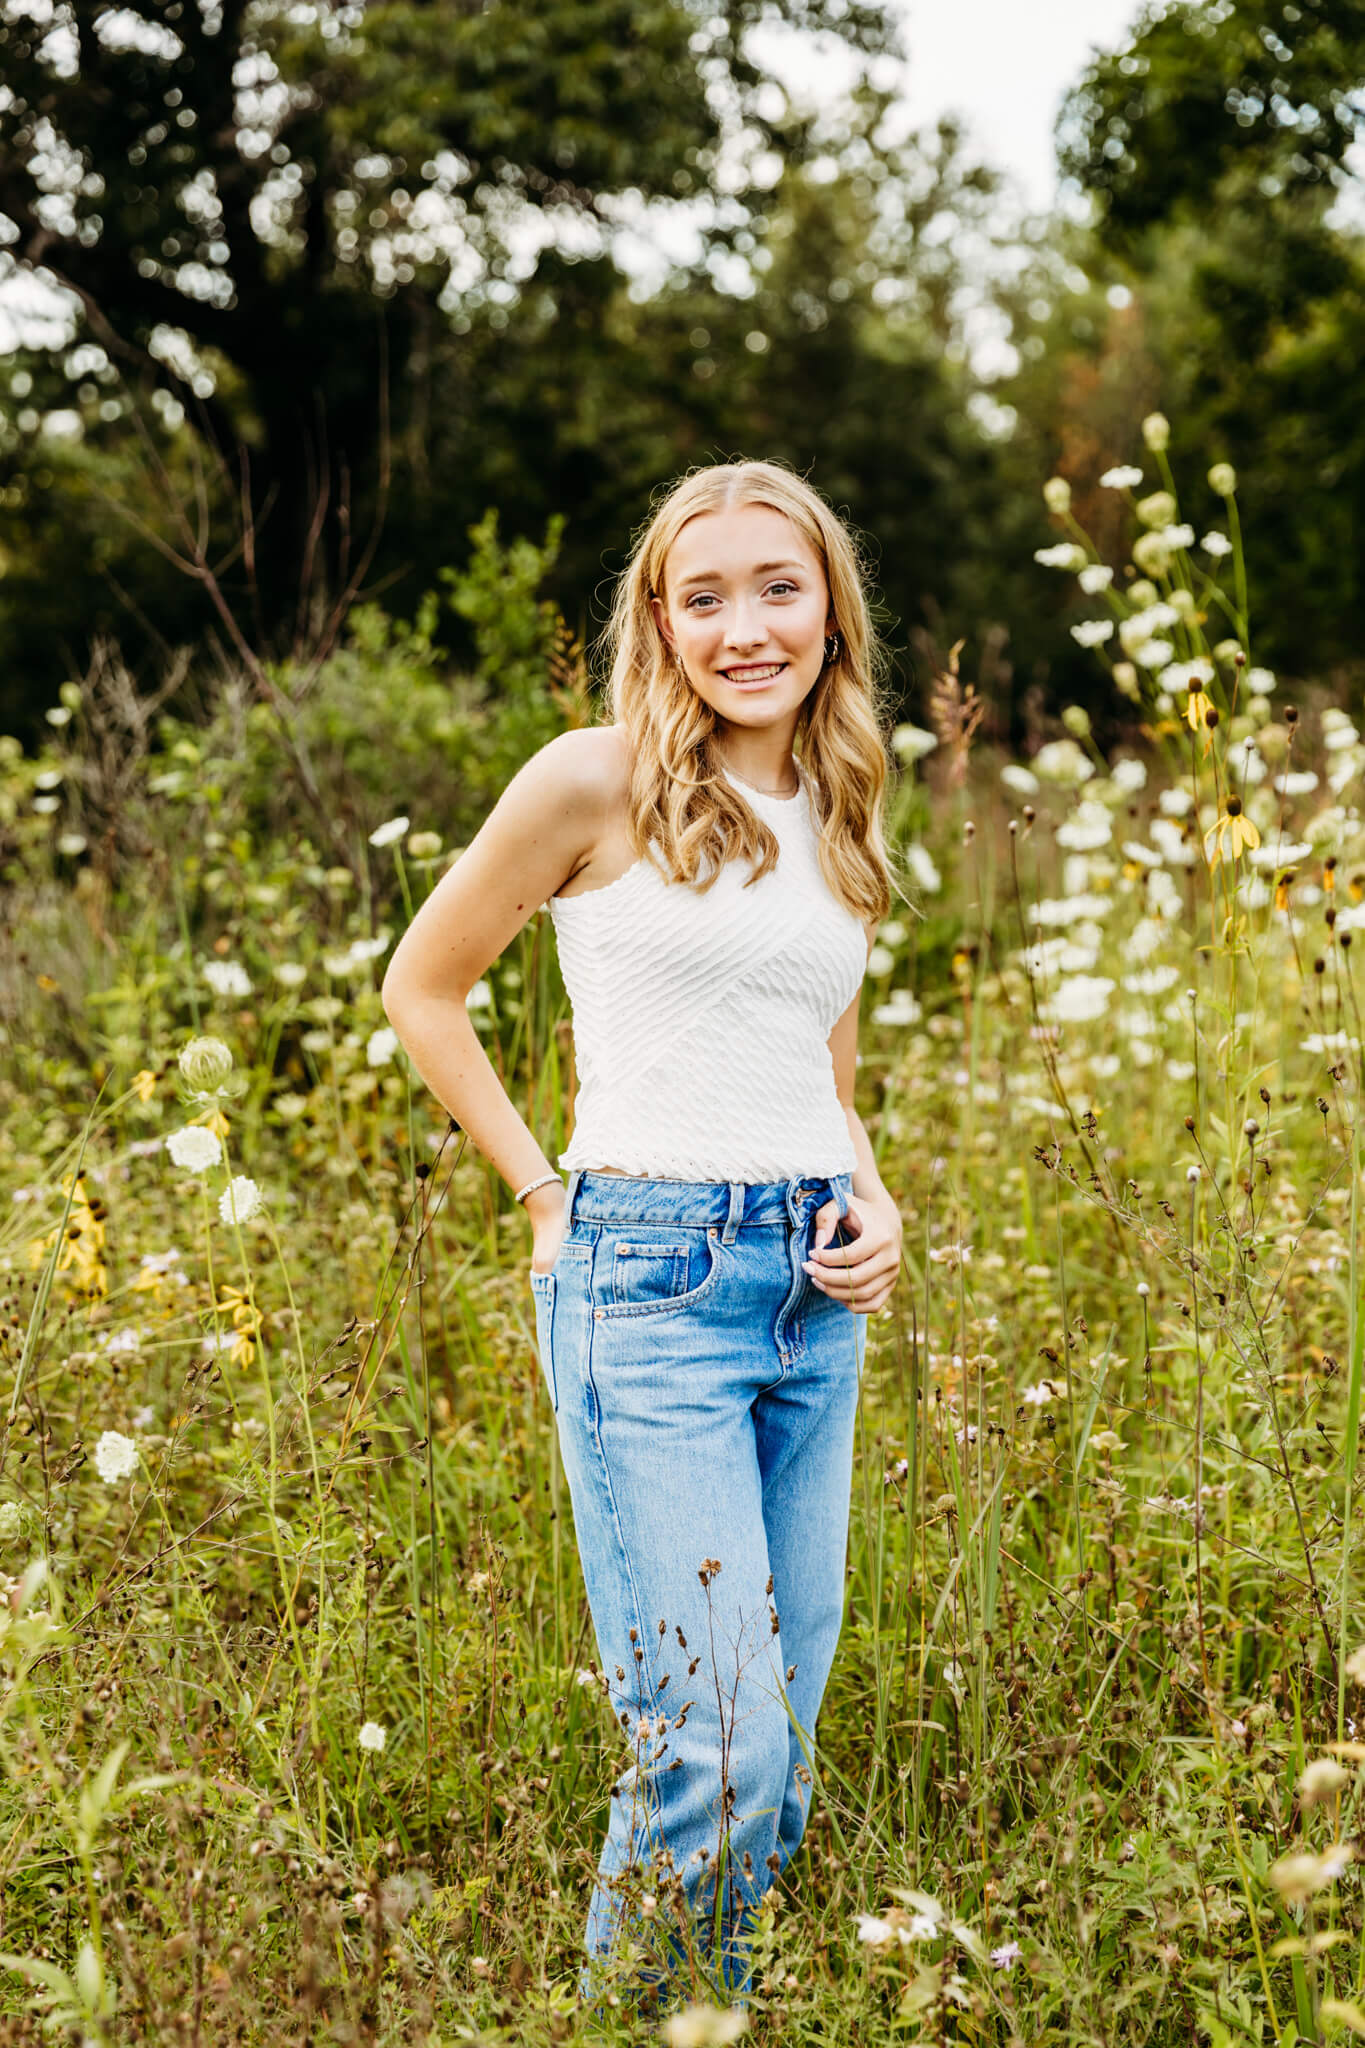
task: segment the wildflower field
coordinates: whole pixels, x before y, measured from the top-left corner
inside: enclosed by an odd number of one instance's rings
[[[0,973],[0,1571],[0,2033],[14,2043],[566,2042],[588,2037],[575,1992],[582,1924],[612,1784],[631,1744],[604,1700],[534,1330],[526,1217],[407,1067],[378,1001],[385,960],[407,918],[525,754],[592,710],[579,653],[536,594],[538,554],[487,529],[458,603],[479,623],[480,676],[450,675],[434,602],[405,626],[363,607],[325,665],[221,682],[191,711],[138,700],[110,649],[63,690],[39,756],[0,740],[6,962]],[[818,1732],[807,1840],[766,1901],[748,2010],[721,2010],[701,1980],[647,2029],[620,2010],[606,2037],[686,2042],[1295,2045],[1365,2037],[1359,1817],[1365,1769],[1365,1609],[1358,1466],[1362,1368],[1361,953],[1365,946],[1361,707],[1332,677],[1279,678],[1258,664],[1231,469],[1207,480],[1228,516],[1202,534],[1183,520],[1164,419],[1149,417],[1140,458],[1100,479],[1125,507],[1125,556],[1102,562],[1054,478],[1037,574],[1065,576],[1123,739],[1105,750],[1074,706],[1019,760],[986,741],[976,691],[947,663],[917,724],[898,725],[890,830],[915,886],[873,950],[863,1008],[858,1104],[907,1223],[902,1286],[871,1327],[851,1508],[846,1621]],[[552,1160],[572,1120],[571,1036],[543,910],[469,998],[490,1058]]]

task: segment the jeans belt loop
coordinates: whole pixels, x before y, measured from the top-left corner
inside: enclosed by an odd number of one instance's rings
[[[729,1186],[729,1201],[727,1217],[722,1233],[722,1242],[728,1246],[732,1246],[743,1214],[745,1200],[746,1184],[741,1181],[730,1181]]]
[[[566,1235],[572,1225],[575,1200],[582,1177],[583,1169],[576,1167],[570,1170],[566,1191],[564,1226]]]

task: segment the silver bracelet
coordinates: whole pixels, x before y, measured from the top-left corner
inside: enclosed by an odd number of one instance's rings
[[[540,1187],[555,1182],[561,1182],[561,1176],[556,1172],[550,1172],[529,1183],[516,1193],[515,1199],[519,1204],[531,1192]]]

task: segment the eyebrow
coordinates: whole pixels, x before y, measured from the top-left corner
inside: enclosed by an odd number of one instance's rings
[[[724,581],[723,572],[709,571],[696,574],[684,579],[676,586],[680,590],[687,589],[694,585]],[[757,565],[754,573],[760,576],[767,575],[779,570],[803,570],[805,565],[792,561],[779,561]]]

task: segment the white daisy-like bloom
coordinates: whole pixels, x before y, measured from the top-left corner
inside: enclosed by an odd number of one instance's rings
[[[1166,670],[1162,679],[1164,687],[1174,692],[1187,689],[1191,681],[1205,686],[1215,680],[1216,672],[1213,662],[1206,657],[1198,656],[1183,662],[1173,663]]]
[[[1079,544],[1071,542],[1062,542],[1034,551],[1033,559],[1041,565],[1059,569],[1077,571],[1087,564],[1088,557],[1085,551]]]
[[[1161,669],[1171,658],[1174,652],[1173,643],[1157,637],[1146,641],[1133,651],[1133,658],[1139,665],[1154,670]]]
[[[334,978],[343,978],[351,973],[356,963],[352,953],[350,949],[343,953],[327,953],[322,956],[322,963],[325,973]]]
[[[1315,771],[1306,769],[1294,771],[1284,771],[1274,777],[1272,786],[1278,793],[1288,797],[1295,797],[1308,794],[1318,787],[1319,778]]]
[[[1319,1055],[1335,1054],[1358,1048],[1359,1044],[1358,1038],[1340,1030],[1334,1032],[1310,1034],[1299,1042],[1302,1050]]]
[[[249,1221],[262,1211],[263,1203],[261,1190],[253,1178],[235,1175],[220,1198],[218,1206],[221,1219],[226,1223]]]
[[[1201,538],[1199,545],[1202,549],[1216,559],[1221,559],[1233,553],[1233,544],[1221,530],[1212,529]]]
[[[1268,772],[1267,765],[1250,735],[1240,740],[1232,742],[1227,749],[1226,762],[1230,775],[1241,783],[1253,786],[1264,780]]]
[[[64,771],[60,768],[50,768],[39,771],[34,778],[34,787],[45,792],[59,788],[64,778]]]
[[[1113,835],[1112,815],[1104,804],[1093,799],[1082,799],[1072,816],[1057,827],[1055,835],[1058,844],[1074,852],[1092,851],[1110,842]]]
[[[905,862],[917,886],[927,894],[937,893],[943,887],[940,872],[927,849],[920,844],[916,843],[905,846]]]
[[[369,843],[376,848],[385,848],[402,839],[409,829],[410,819],[406,816],[398,816],[378,826],[369,836]]]
[[[1054,1021],[1075,1023],[1093,1021],[1106,1013],[1116,983],[1109,977],[1077,974],[1060,983],[1047,1007],[1050,1015]]]
[[[868,954],[865,972],[871,978],[878,979],[891,971],[895,963],[895,956],[891,949],[875,943]]]
[[[1345,907],[1337,914],[1336,931],[1365,929],[1365,903]]]
[[[1194,543],[1194,527],[1186,522],[1168,525],[1161,529],[1159,537],[1165,546],[1172,550],[1191,547]]]
[[[375,1068],[391,1063],[399,1047],[398,1035],[394,1029],[386,1026],[378,1028],[370,1035],[366,1045],[366,1058],[368,1066]]]
[[[1349,748],[1356,744],[1360,736],[1348,719],[1343,723],[1329,726],[1324,722],[1322,736],[1323,744],[1326,750],[1333,753]]]
[[[252,992],[252,984],[244,968],[239,962],[214,960],[205,963],[203,969],[204,978],[218,995],[225,998],[249,996]]]
[[[903,921],[896,919],[889,919],[879,927],[878,937],[883,944],[894,948],[904,943],[908,935],[908,929]]]
[[[1158,799],[1159,810],[1167,817],[1176,818],[1186,816],[1193,806],[1194,799],[1190,790],[1185,785],[1177,784],[1162,790]]]
[[[1101,947],[1099,939],[1080,939],[1064,937],[1060,944],[1056,963],[1059,971],[1068,974],[1086,974],[1098,963]]]
[[[55,795],[36,795],[31,802],[34,812],[41,814],[55,814],[61,807],[62,797]]]
[[[1161,854],[1163,860],[1170,866],[1192,867],[1195,860],[1195,846],[1183,834],[1173,819],[1166,817],[1159,817],[1152,820],[1149,826],[1149,836]]]
[[[196,1174],[203,1174],[222,1160],[222,1144],[216,1133],[202,1125],[192,1125],[166,1135],[165,1147],[175,1164],[184,1170]]]
[[[911,1918],[905,1929],[906,1940],[910,1942],[930,1940],[936,1937],[939,1931],[938,1920],[925,1913],[915,1913]]]
[[[59,835],[56,843],[59,853],[68,858],[75,858],[87,849],[88,842],[85,836],[78,832],[67,832]]]
[[[1181,889],[1172,876],[1163,868],[1152,872],[1148,881],[1148,893],[1152,912],[1165,920],[1168,926],[1178,921],[1183,913],[1184,904]]]
[[[1123,977],[1123,988],[1129,993],[1141,996],[1153,996],[1164,993],[1174,986],[1179,976],[1178,970],[1174,965],[1163,964]]]
[[[115,1430],[106,1430],[101,1435],[94,1450],[94,1462],[100,1477],[108,1484],[118,1484],[136,1470],[139,1460],[139,1453],[135,1440]]]
[[[1111,638],[1116,630],[1113,619],[1094,619],[1079,622],[1071,626],[1070,631],[1072,636],[1081,647],[1091,649],[1102,644]]]
[[[369,938],[359,937],[352,941],[350,951],[353,961],[358,964],[366,964],[381,956],[387,949],[390,941],[391,933],[387,927],[381,927],[380,931]]]
[[[876,1916],[860,1912],[856,1917],[856,1936],[859,1941],[874,1948],[888,1945],[895,1939],[896,1931],[894,1924]]]
[[[1145,787],[1148,776],[1147,764],[1139,757],[1124,757],[1111,766],[1109,779],[1113,787],[1123,795],[1131,795]]]
[[[491,986],[485,978],[479,978],[471,987],[466,996],[466,1008],[470,1011],[480,1011],[488,1009],[492,1002]]]
[[[1113,898],[1095,893],[1082,893],[1058,899],[1042,899],[1031,906],[1032,922],[1053,927],[1065,927],[1085,918],[1101,918],[1107,916],[1113,908]]]
[[[1145,869],[1149,869],[1159,866],[1161,862],[1161,856],[1141,842],[1134,840],[1128,840],[1122,843],[1122,851],[1126,859]]]
[[[1091,778],[1095,772],[1094,763],[1073,738],[1068,737],[1045,743],[1033,757],[1032,767],[1035,774],[1045,780],[1065,786],[1074,786]]]
[[[145,1253],[140,1256],[140,1267],[144,1270],[164,1274],[172,1271],[181,1259],[180,1248],[173,1247],[162,1253]]]
[[[1101,563],[1089,563],[1078,572],[1079,587],[1085,595],[1094,595],[1109,587],[1112,583],[1114,572],[1111,566]]]
[[[1247,688],[1254,695],[1262,696],[1270,694],[1274,690],[1276,683],[1274,672],[1266,668],[1257,666],[1248,669],[1246,677]]]
[[[387,1732],[384,1726],[372,1720],[367,1720],[361,1726],[358,1736],[358,1744],[363,1751],[374,1753],[382,1752],[386,1744]]]
[[[1126,959],[1137,961],[1148,959],[1161,946],[1167,930],[1162,923],[1155,919],[1144,917],[1136,923],[1123,948]]]
[[[293,989],[299,987],[306,980],[307,968],[301,963],[293,961],[278,962],[273,971],[275,980],[284,988]]]
[[[1030,796],[1037,794],[1040,786],[1037,776],[1025,766],[1015,763],[1005,763],[1000,770],[1000,779],[1003,785],[1016,794]]]
[[[1099,482],[1102,487],[1117,489],[1134,489],[1143,481],[1143,472],[1140,468],[1130,465],[1116,465],[1105,471],[1099,478]]]
[[[921,1005],[907,989],[897,989],[892,991],[887,1002],[872,1007],[872,1019],[875,1024],[890,1026],[908,1026],[920,1021],[922,1016]]]
[[[117,1332],[108,1334],[99,1341],[110,1356],[140,1351],[143,1340],[141,1330],[126,1328]]]
[[[907,722],[894,727],[891,737],[892,747],[900,760],[913,762],[925,757],[939,746],[939,739],[933,732]]]

